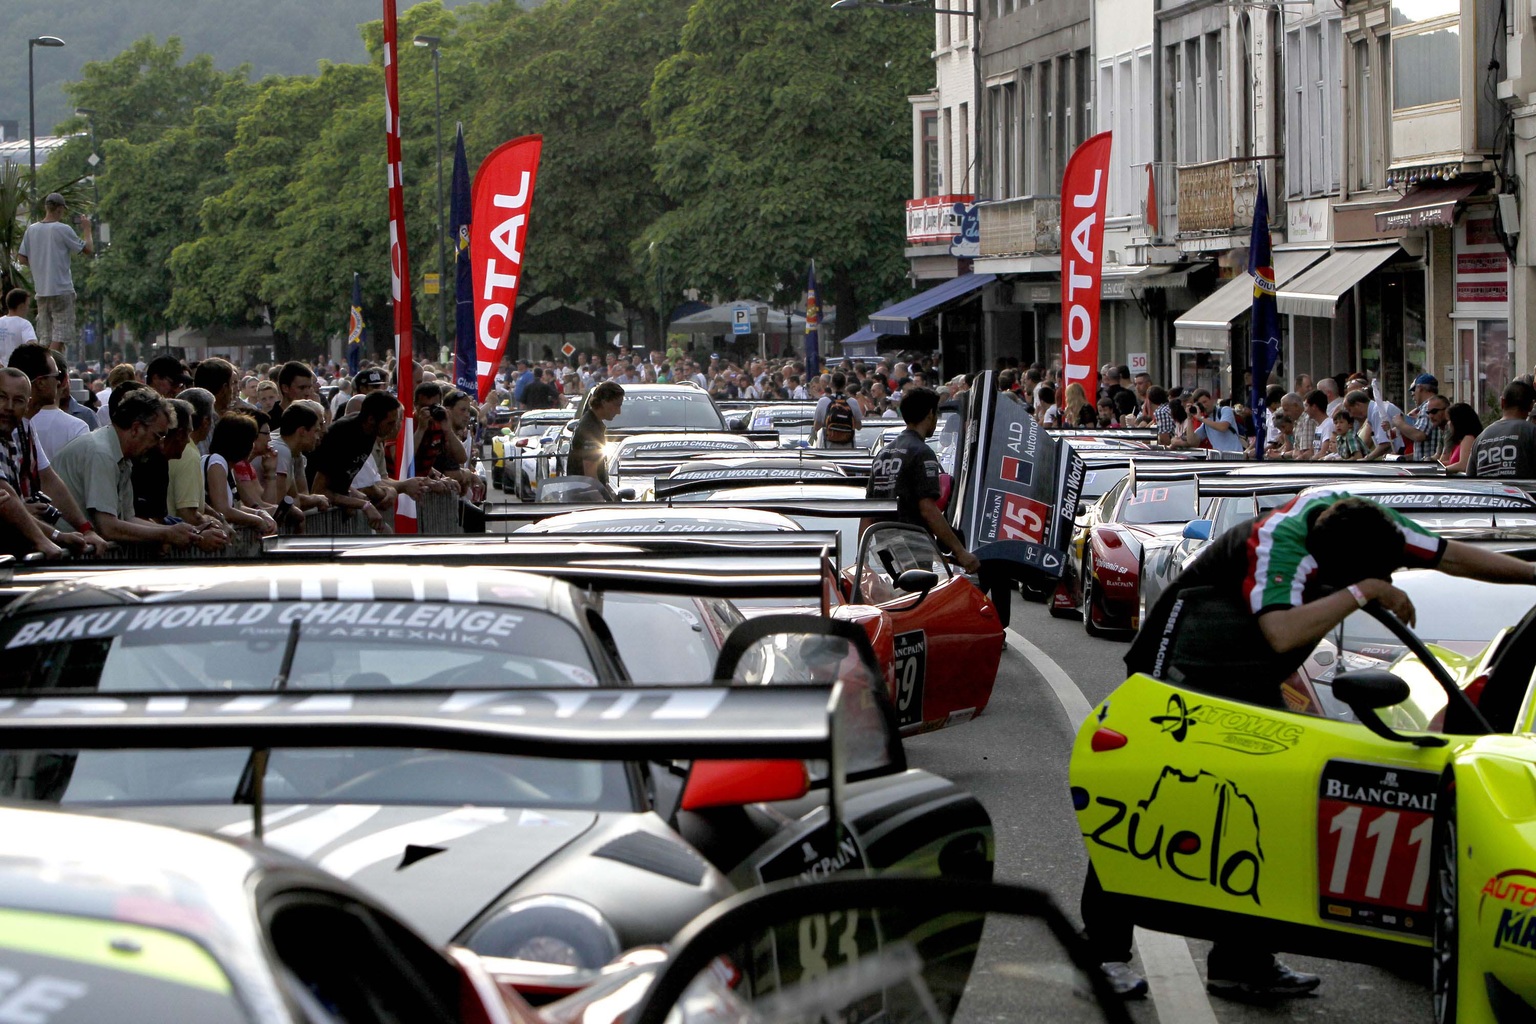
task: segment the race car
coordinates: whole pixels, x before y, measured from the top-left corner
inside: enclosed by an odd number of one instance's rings
[[[570,410],[528,410],[518,418],[515,427],[504,427],[488,436],[489,456],[482,461],[489,467],[489,486],[528,501],[535,500],[536,485],[551,474],[554,448],[562,429],[572,419]]]
[[[1115,690],[1090,715],[1075,740],[1070,767],[1071,795],[1094,874],[1106,891],[1126,896],[1138,926],[1210,938],[1239,934],[1255,948],[1398,966],[1429,961],[1437,1020],[1471,1022],[1527,1020],[1536,1014],[1536,870],[1531,824],[1536,814],[1536,718],[1530,685],[1536,664],[1536,611],[1473,657],[1427,646],[1388,613],[1372,611],[1410,653],[1391,667],[1341,673],[1332,680],[1332,696],[1351,711],[1349,722],[1253,706],[1135,674]]]
[[[549,577],[496,569],[347,559],[328,563],[289,561],[184,569],[56,570],[63,581],[26,590],[0,617],[0,648],[7,652],[12,710],[31,698],[30,724],[80,698],[56,723],[81,723],[77,711],[106,709],[117,723],[109,743],[73,734],[5,742],[3,798],[91,807],[103,813],[239,837],[265,827],[265,840],[360,885],[437,943],[458,942],[482,954],[600,966],[623,948],[661,941],[713,901],[761,881],[858,864],[873,871],[934,871],[939,850],[989,876],[992,826],[980,804],[947,781],[905,766],[885,681],[862,629],[813,617],[765,617],[740,625],[725,639],[710,684],[637,689],[630,680],[595,593]],[[825,734],[829,683],[839,680],[844,750],[808,753],[800,738]],[[612,552],[591,554],[590,578],[626,576],[635,587],[649,574],[617,544]],[[523,727],[488,748],[483,740],[485,718]],[[210,719],[235,721],[239,711],[251,733],[222,739]],[[697,571],[727,576],[741,570],[711,555]],[[688,769],[679,763],[700,757],[754,759]],[[804,786],[806,757],[829,764]],[[819,553],[810,554],[809,585],[819,587]],[[726,713],[744,700],[756,708],[743,720]],[[791,577],[764,588],[805,586],[791,565]],[[698,746],[700,729],[719,742]]]
[[[56,1024],[162,1024],[171,1020],[209,1024],[311,1024],[318,1021],[422,1020],[490,1024],[539,1024],[544,1019],[529,1004],[498,984],[479,956],[429,943],[376,901],[324,871],[273,849],[144,824],[49,810],[0,808],[0,977],[4,984],[4,1014],[12,1020]]]

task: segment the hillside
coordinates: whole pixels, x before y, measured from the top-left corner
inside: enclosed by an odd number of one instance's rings
[[[51,34],[65,40],[65,48],[36,48],[37,131],[42,136],[72,112],[59,85],[75,78],[85,62],[110,59],[145,34],[161,40],[173,34],[182,37],[187,55],[210,53],[221,69],[249,62],[255,76],[273,73],[297,74],[314,71],[317,61],[358,62],[366,56],[356,25],[381,18],[381,0],[74,0],[0,0],[0,25],[6,26],[7,45],[0,49],[0,121],[16,120],[22,138],[27,133],[27,39]],[[469,0],[442,0],[448,9],[464,5]],[[398,0],[401,11],[418,0]]]

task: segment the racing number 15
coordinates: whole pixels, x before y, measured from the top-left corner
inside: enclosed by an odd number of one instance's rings
[[[1038,543],[1044,538],[1046,517],[1050,511],[1049,507],[1037,501],[1013,494],[1005,494],[998,529],[998,536],[1004,540],[1020,540]]]

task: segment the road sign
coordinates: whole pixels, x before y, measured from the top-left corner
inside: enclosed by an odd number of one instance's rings
[[[733,331],[735,335],[745,335],[751,333],[751,310],[744,306],[733,307]]]
[[[1149,362],[1147,354],[1133,352],[1128,354],[1128,366],[1132,375],[1149,372],[1148,368]]]
[[[568,357],[575,355],[576,350],[575,346],[568,342],[562,345],[561,350],[562,354]]]
[[[435,295],[440,293],[440,278],[438,274],[434,272],[425,274],[423,279],[425,295]]]

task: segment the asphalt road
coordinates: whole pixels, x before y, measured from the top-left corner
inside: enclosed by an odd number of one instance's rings
[[[1021,638],[1057,665],[1067,678],[1056,680],[1059,687],[1075,686],[1090,708],[1123,680],[1126,642],[1088,637],[1079,622],[1051,618],[1043,606],[1023,603],[1015,597],[1009,647],[1005,650],[993,698],[982,717],[960,726],[907,741],[909,762],[954,780],[969,788],[988,808],[996,832],[996,879],[1031,885],[1051,892],[1073,920],[1078,922],[1078,900],[1087,858],[1071,807],[1067,778],[1068,756],[1075,731],[1066,706],[1047,680],[1048,664],[1035,664],[1019,650]],[[1370,1024],[1432,1018],[1427,979],[1402,978],[1379,968],[1286,955],[1283,959],[1298,969],[1322,974],[1324,981],[1317,995],[1266,1006],[1247,1006],[1204,994],[1205,942],[1139,934],[1138,966],[1153,977],[1154,997],[1131,1007],[1137,1021],[1180,1024],[1331,1020]],[[971,1021],[1019,1020],[1019,979],[981,963],[974,975],[962,1016]]]

